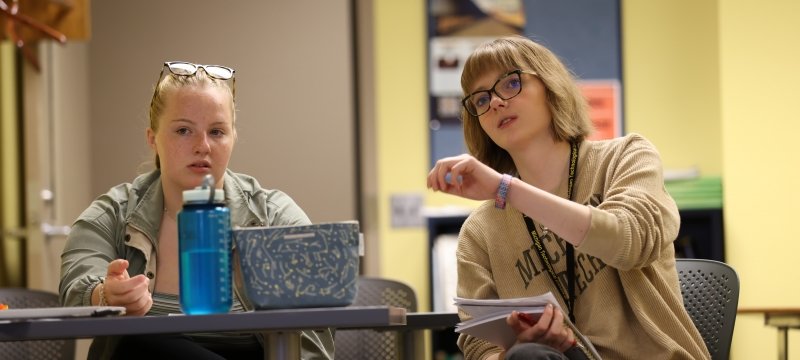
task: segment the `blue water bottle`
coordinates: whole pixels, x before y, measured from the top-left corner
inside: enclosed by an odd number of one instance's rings
[[[180,275],[180,305],[185,314],[202,314],[227,313],[232,305],[231,272],[231,249],[230,212],[224,203],[224,190],[214,188],[212,175],[206,175],[202,186],[183,192],[183,207],[177,217],[178,227]]]

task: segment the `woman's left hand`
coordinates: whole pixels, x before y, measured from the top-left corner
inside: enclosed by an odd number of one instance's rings
[[[546,345],[556,349],[564,353],[576,343],[574,335],[571,329],[564,325],[564,320],[563,313],[551,305],[547,305],[540,318],[535,323],[531,324],[523,320],[519,313],[515,311],[507,317],[507,323],[517,334],[517,343],[534,342]]]
[[[469,155],[463,154],[458,156],[440,159],[429,173],[427,179],[427,187],[435,191],[440,191],[474,200],[487,200],[494,199],[503,175]]]

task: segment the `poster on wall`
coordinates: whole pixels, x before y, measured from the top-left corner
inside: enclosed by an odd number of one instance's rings
[[[460,114],[462,93],[460,79],[464,63],[473,50],[480,44],[491,39],[490,37],[436,37],[430,40],[429,87],[430,96],[435,99],[436,105],[433,118],[441,122],[453,123],[460,126],[458,122]]]
[[[594,126],[594,132],[587,138],[590,140],[596,140],[611,139],[622,135],[620,91],[619,80],[611,79],[613,80],[585,80],[579,81],[579,86],[583,94],[587,101],[589,116]]]

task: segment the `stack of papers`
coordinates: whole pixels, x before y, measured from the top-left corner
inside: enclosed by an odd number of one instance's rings
[[[78,307],[59,307],[37,308],[28,308],[4,310],[0,311],[0,322],[4,322],[23,321],[39,319],[50,319],[84,317],[116,316],[125,314],[125,308],[116,306],[82,306]]]
[[[506,322],[507,316],[513,311],[527,313],[537,322],[548,303],[553,305],[556,309],[560,309],[564,315],[565,324],[571,328],[576,338],[596,359],[600,358],[590,341],[581,334],[569,319],[567,313],[560,306],[551,291],[539,296],[522,298],[502,299],[475,299],[455,298],[455,305],[462,311],[469,314],[472,318],[456,325],[455,331],[480,338],[505,349],[511,348],[516,343],[516,333]]]
[[[486,340],[505,349],[510,348],[516,341],[516,332],[506,324],[506,317],[513,311],[523,312],[531,315],[534,320],[538,320],[548,303],[560,309],[560,305],[552,293],[548,292],[542,295],[534,297],[506,299],[475,299],[455,298],[455,305],[469,315],[471,319],[457,324],[455,331],[459,333],[463,333]]]

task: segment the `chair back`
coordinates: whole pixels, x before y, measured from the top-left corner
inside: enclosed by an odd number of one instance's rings
[[[414,350],[416,345],[412,334],[394,331],[360,330],[337,330],[335,334],[335,357],[339,359],[358,359],[381,360],[414,359]],[[359,277],[356,297],[352,305],[357,306],[370,306],[385,305],[405,308],[409,312],[415,312],[417,308],[417,302],[415,292],[407,284],[397,281],[388,279],[365,277]]]
[[[739,293],[739,281],[738,276],[734,269],[725,263],[704,259],[680,259],[675,260],[685,307],[702,336],[713,360],[728,359],[736,317]]]
[[[0,342],[0,359],[22,359],[37,360],[66,359],[71,360],[75,358],[75,348],[76,340],[72,339],[68,340],[47,340],[25,341]],[[20,288],[0,288],[0,302],[8,305],[10,309],[57,307],[61,306],[58,295],[54,293],[44,291]]]

